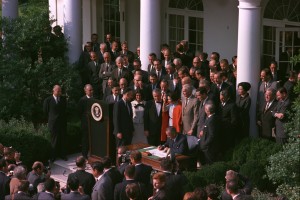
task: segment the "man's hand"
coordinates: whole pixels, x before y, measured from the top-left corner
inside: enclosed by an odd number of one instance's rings
[[[275,113],[275,117],[280,118],[278,119],[283,119],[284,118],[284,114],[282,113]]]
[[[187,133],[188,135],[192,135],[193,131],[194,130],[189,130]]]
[[[122,133],[117,133],[117,137],[118,139],[122,139]]]
[[[161,145],[160,145],[156,148],[159,150],[163,150],[165,148]]]
[[[203,136],[203,131],[200,131],[199,134],[199,138]]]

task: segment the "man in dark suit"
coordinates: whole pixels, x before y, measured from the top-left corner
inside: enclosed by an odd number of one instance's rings
[[[162,67],[161,62],[161,61],[157,59],[155,60],[154,61],[154,65],[155,69],[154,73],[156,73],[158,82],[160,82],[162,79],[166,74],[165,68]]]
[[[231,98],[231,99],[235,99],[234,93],[233,90],[234,90],[232,86],[231,86],[227,83],[222,80],[221,72],[216,72],[218,73],[214,74],[214,83],[211,85],[211,89],[215,96],[219,97],[220,96],[220,92],[226,90],[228,90],[229,94]]]
[[[123,177],[122,176],[116,167],[112,166],[112,160],[107,156],[106,156],[102,158],[101,161],[103,163],[104,167],[104,173],[110,177],[112,181],[113,185],[113,188],[115,188],[115,185],[121,182]]]
[[[109,52],[105,52],[103,56],[105,62],[100,65],[99,78],[102,79],[102,91],[104,92],[107,85],[107,82],[110,77],[111,77],[112,73],[115,68],[115,64],[111,61],[111,56]]]
[[[77,177],[79,181],[79,186],[83,186],[82,187],[85,195],[91,196],[92,190],[95,184],[95,180],[92,174],[85,171],[86,166],[86,162],[87,162],[83,156],[80,156],[76,158],[76,161],[77,171],[70,174],[69,174],[67,182],[72,179],[72,178]],[[71,190],[73,189],[71,188],[70,188]]]
[[[71,177],[69,177],[67,183],[68,189],[69,187],[71,191],[68,194],[62,193],[61,198],[61,200],[88,200],[91,198],[88,195],[84,194],[80,194],[78,190],[79,186],[79,178],[75,176]]]
[[[115,187],[114,194],[114,200],[129,200],[129,199],[126,195],[126,186],[129,184],[133,183],[137,183],[140,188],[139,188],[142,193],[143,199],[146,199],[148,196],[145,191],[145,185],[142,183],[140,183],[134,179],[135,175],[135,166],[131,165],[127,165],[124,172],[125,180],[121,181],[123,182],[117,184]]]
[[[114,85],[112,88],[112,94],[107,96],[105,99],[105,101],[109,104],[113,104],[117,102],[121,99],[122,99],[122,95],[119,94],[120,89],[118,85]]]
[[[147,69],[149,74],[153,73],[155,70],[153,61],[157,59],[157,57],[155,53],[150,53],[148,56],[149,63]]]
[[[203,129],[200,132],[200,149],[203,155],[203,157],[201,161],[202,164],[211,164],[216,160],[216,156],[218,152],[218,145],[220,134],[220,129],[218,124],[220,123],[218,118],[215,114],[215,107],[212,103],[208,103],[204,105],[206,116],[206,118]]]
[[[111,56],[112,54],[111,61],[112,59],[113,63],[120,54],[118,50],[118,42],[114,41],[112,42],[111,51]]]
[[[173,127],[167,127],[166,130],[167,140],[165,144],[157,147],[159,150],[163,150],[167,152],[170,152],[171,155],[177,154],[181,154],[184,155],[188,154],[188,145],[186,136],[180,133],[180,134],[175,131],[177,130]]]
[[[90,112],[89,108],[88,107],[88,101],[93,98],[93,89],[92,85],[88,84],[84,86],[85,97],[84,95],[79,101],[78,105],[79,115],[81,119],[81,136],[82,150],[82,154],[87,160],[88,156],[89,143],[88,126],[88,115]]]
[[[67,160],[64,149],[65,149],[63,142],[65,139],[66,128],[67,124],[66,115],[66,109],[67,105],[66,98],[61,95],[61,88],[58,84],[53,87],[53,95],[50,96],[44,100],[43,106],[43,110],[46,115],[47,115],[48,119],[48,127],[50,131],[51,135],[52,156],[50,160],[54,161],[57,155],[61,156],[62,159]]]
[[[149,81],[149,77],[148,79],[149,74],[148,72],[141,69],[141,61],[136,59],[135,59],[133,63],[134,70],[133,73],[135,76],[136,74],[139,70],[142,76],[142,80],[144,84],[147,84]]]
[[[114,195],[113,194],[113,185],[112,181],[110,177],[104,173],[104,166],[102,162],[97,161],[92,164],[92,172],[94,176],[96,179],[96,183],[94,187],[93,186],[92,196],[91,200],[112,200]]]
[[[150,176],[152,171],[152,167],[144,164],[142,162],[142,156],[141,152],[135,150],[130,153],[130,160],[133,166],[134,164],[135,168],[135,174],[134,178],[135,180],[144,184],[145,184],[146,188],[149,188],[150,182]]]
[[[174,79],[175,71],[175,65],[172,63],[168,64],[165,66],[166,73],[164,77],[162,78],[168,80],[172,80]]]
[[[9,195],[10,193],[10,178],[6,175],[7,171],[7,164],[5,158],[1,158],[0,161],[0,199],[4,199],[5,195]]]
[[[163,59],[161,63],[163,67],[163,68],[167,68],[165,67],[173,62],[171,58],[171,54],[170,49],[165,49],[163,53],[164,59],[164,61]]]
[[[106,33],[105,41],[106,47],[107,45],[107,50],[110,51],[111,51],[111,48],[113,40],[112,36],[109,32],[107,35]]]
[[[173,171],[173,165],[174,165],[171,159],[167,158],[163,158],[160,162],[160,166],[161,170],[165,174],[166,178],[166,189],[169,194],[170,194],[170,199],[175,200],[182,200],[184,195],[184,186],[188,183],[188,179],[186,177],[183,173],[174,174]]]
[[[275,109],[274,108],[273,117],[275,117],[275,122],[276,138],[276,142],[280,144],[284,144],[288,141],[287,140],[288,137],[284,128],[285,123],[287,123],[288,122],[287,111],[290,109],[291,103],[289,99],[287,94],[287,90],[283,87],[278,89],[276,94],[278,102]]]
[[[130,88],[126,88],[123,92],[123,98],[116,103],[115,102],[113,113],[114,130],[114,134],[116,137],[116,143],[117,147],[131,144],[134,129],[133,125],[132,116],[133,118],[132,108],[130,102],[133,98],[133,92]]]
[[[134,59],[134,54],[133,52],[128,50],[128,45],[126,41],[124,41],[121,45],[122,51],[118,52],[120,53],[120,56],[126,55],[128,58],[129,63],[132,64]]]
[[[51,200],[55,200],[56,186],[55,182],[53,178],[50,178],[46,180],[44,184],[45,190],[45,192],[40,192],[38,195],[38,196],[37,200],[46,200],[44,199]]]
[[[272,113],[276,107],[277,103],[276,98],[276,92],[274,89],[270,88],[268,88],[265,93],[265,99],[266,103],[262,106],[264,107],[259,109],[257,120],[258,119],[257,123],[260,127],[261,128],[260,135],[263,138],[267,139],[272,140],[272,131],[274,131],[275,125],[275,119],[272,115]]]
[[[100,44],[98,42],[98,34],[94,33],[91,35],[91,39],[92,51],[97,52],[98,52],[100,48]]]
[[[249,195],[244,194],[239,192],[239,186],[237,181],[235,180],[231,180],[226,182],[226,192],[231,196],[233,200],[245,200],[245,199],[249,200],[253,200],[253,197]]]
[[[114,69],[111,76],[113,76],[111,77],[118,81],[122,78],[125,78],[129,84],[133,78],[132,72],[130,71],[126,68],[124,68],[123,63],[124,65],[124,61],[122,57],[118,57],[116,60],[116,64],[117,68]]]
[[[88,63],[88,67],[90,72],[90,83],[93,87],[94,91],[94,97],[97,99],[102,99],[103,97],[103,93],[101,85],[102,83],[102,79],[99,78],[99,76],[100,66],[99,66],[97,54],[95,52],[91,52],[91,62]]]
[[[132,72],[134,69],[133,65],[131,64],[134,62],[130,63],[129,64],[128,56],[127,55],[123,55],[122,57],[124,61],[123,65],[124,67],[124,68],[128,69],[132,74]]]
[[[149,81],[150,83],[148,85],[148,91],[154,92],[153,91],[153,90],[158,89],[160,89],[160,86],[157,78],[157,74],[155,73],[151,73],[149,77]],[[152,100],[152,97],[151,98]]]
[[[160,137],[162,122],[162,108],[161,93],[160,89],[154,89],[152,92],[153,100],[148,101],[146,104],[144,114],[144,125],[145,135],[147,136],[148,142],[151,145],[158,146],[160,143]]]
[[[237,130],[238,124],[238,113],[236,104],[230,99],[230,95],[228,91],[224,90],[220,92],[220,103],[221,101],[219,108],[221,120],[221,124],[222,133],[221,138],[222,144],[221,148],[222,152],[224,152],[233,147],[234,147],[234,142],[236,139]]]
[[[90,59],[90,53],[92,49],[91,42],[87,42],[84,47],[84,49],[81,54],[79,58],[78,64],[78,68],[81,79],[81,82],[83,86],[89,83],[89,73],[88,64],[91,60]]]

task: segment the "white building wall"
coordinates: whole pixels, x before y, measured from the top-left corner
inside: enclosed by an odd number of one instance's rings
[[[139,46],[140,40],[140,0],[131,0],[129,4],[128,2],[125,6],[125,28],[126,26],[125,33],[125,39],[128,43],[128,49],[134,52],[136,51],[137,46]]]
[[[237,49],[238,27],[238,1],[234,0],[220,0],[216,1],[208,0],[203,0],[204,12],[204,36],[203,40],[204,46],[204,51],[209,54],[214,51],[220,52],[221,58],[226,58],[231,62],[232,56],[237,55]]]

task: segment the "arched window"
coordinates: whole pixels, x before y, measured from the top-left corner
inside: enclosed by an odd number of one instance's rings
[[[185,9],[199,11],[203,11],[203,4],[201,0],[170,0],[169,2],[169,6],[170,8]]]
[[[295,69],[293,65],[289,61],[290,57],[291,57],[298,53],[300,46],[300,0],[269,0],[266,6],[264,11],[263,28],[263,54],[262,67],[267,67],[272,60],[276,60],[279,64],[279,69],[287,73],[291,69]]]

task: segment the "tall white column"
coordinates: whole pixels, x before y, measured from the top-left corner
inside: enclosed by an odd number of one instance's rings
[[[18,17],[18,0],[2,0],[2,17],[12,18],[13,19]]]
[[[148,60],[148,54],[152,52],[157,53],[155,54],[159,57],[160,53],[161,33],[161,27],[160,23],[161,15],[160,16],[161,11],[160,7],[161,1],[159,0],[141,0],[140,3],[141,4],[140,9],[140,47],[141,57],[140,55],[143,70],[147,70]]]
[[[82,12],[81,4],[81,0],[64,0],[64,32],[65,36],[68,41],[68,51],[69,63],[73,63],[77,61],[80,55],[82,47],[81,48],[82,40],[82,31],[81,10]]]
[[[256,123],[256,113],[257,91],[259,79],[260,67],[260,39],[261,29],[260,31],[261,23],[261,11],[260,4],[261,0],[239,0],[239,11],[238,34],[238,51],[237,55],[238,57],[237,80],[237,84],[241,82],[248,82],[251,84],[250,95],[251,99],[250,118],[250,136],[257,137],[258,133]]]
[[[83,0],[82,3],[82,30],[85,30],[82,32],[83,36],[83,44],[91,40],[92,28],[92,0]]]
[[[51,23],[52,27],[53,27],[57,25],[57,0],[49,0],[49,15],[50,19],[56,20],[52,25]]]

